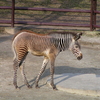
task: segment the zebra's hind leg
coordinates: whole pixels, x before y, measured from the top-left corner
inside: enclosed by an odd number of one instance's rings
[[[40,77],[42,74],[44,72],[49,60],[47,60],[49,59],[45,57],[43,61],[43,63],[40,71],[36,79],[35,86],[37,88],[39,88],[38,84]]]
[[[25,62],[22,62],[24,63],[20,66],[20,70],[23,77],[24,81],[28,88],[32,88],[29,84],[26,77],[24,70],[25,65],[24,67]]]
[[[20,87],[17,86],[17,70],[19,66],[17,59],[15,58],[13,62],[14,74],[13,83],[16,89]]]

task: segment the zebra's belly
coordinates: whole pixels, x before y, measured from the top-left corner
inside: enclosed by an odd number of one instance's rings
[[[31,51],[29,52],[36,56],[43,56],[43,53],[41,52],[35,51]]]
[[[49,49],[47,49],[43,51],[33,50],[28,50],[29,52],[36,56],[48,56],[49,54]]]

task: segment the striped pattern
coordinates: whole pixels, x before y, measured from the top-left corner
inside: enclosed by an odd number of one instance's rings
[[[50,71],[51,73],[51,84],[54,90],[56,88],[53,81],[54,68],[54,64],[56,56],[62,51],[63,51],[69,48],[70,47],[74,48],[73,49],[73,54],[75,51],[75,53],[78,57],[80,54],[80,48],[76,49],[73,47],[78,43],[77,41],[80,37],[80,35],[75,34],[77,33],[71,32],[57,32],[46,34],[39,34],[29,31],[25,31],[27,30],[23,31],[22,31],[16,34],[13,39],[12,46],[14,54],[14,65],[13,63],[14,71],[14,80],[13,82],[15,86],[15,88],[18,88],[17,83],[17,71],[18,67],[20,67],[22,75],[23,75],[26,86],[30,88],[31,86],[29,85],[24,72],[24,68],[20,66],[24,64],[23,63],[28,53],[29,52],[30,52],[34,55],[39,56],[44,56],[44,59],[41,70],[40,71],[36,80],[36,87],[38,87],[38,82],[40,77],[44,71],[46,66],[48,62],[49,59],[51,63]],[[74,41],[71,40],[75,39],[74,40]],[[78,47],[80,46],[78,45],[77,45]],[[77,53],[76,51],[77,49]]]
[[[71,33],[50,33],[52,34],[48,34],[52,37],[51,39],[51,43],[55,45],[55,46],[58,50],[63,51],[69,48],[69,46],[72,40],[73,34]]]

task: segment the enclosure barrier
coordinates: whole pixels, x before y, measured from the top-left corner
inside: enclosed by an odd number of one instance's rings
[[[66,9],[52,8],[40,8],[26,7],[15,7],[15,0],[12,0],[12,7],[6,7],[8,6],[4,7],[6,6],[1,6],[0,9],[10,9],[12,12],[11,20],[5,20],[7,21],[3,20],[0,20],[0,23],[5,24],[11,24],[11,27],[14,27],[14,24],[24,24],[37,25],[41,25],[56,26],[62,26],[77,27],[89,27],[91,31],[95,30],[96,28],[100,28],[100,25],[96,25],[96,14],[100,14],[100,11],[97,11],[97,0],[91,0],[91,9],[89,10],[82,10],[70,9]],[[66,12],[81,13],[90,13],[90,24],[78,24],[64,23],[53,23],[47,22],[49,23],[43,22],[39,22],[25,21],[15,21],[15,17],[14,19],[15,13],[14,14],[15,10],[26,10],[41,11],[47,11],[62,12]]]

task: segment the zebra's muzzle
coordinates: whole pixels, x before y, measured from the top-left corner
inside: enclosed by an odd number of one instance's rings
[[[81,52],[80,56],[77,57],[78,60],[80,60],[84,57],[83,56]]]

